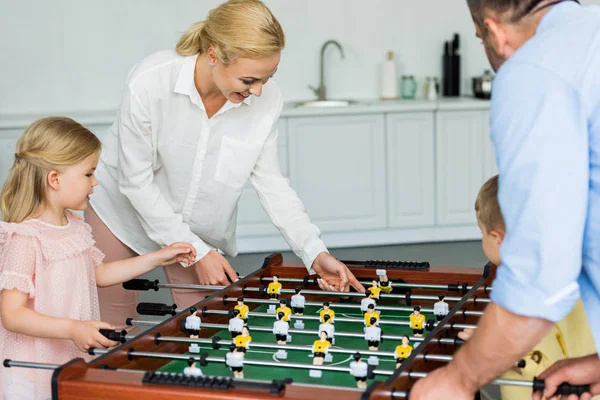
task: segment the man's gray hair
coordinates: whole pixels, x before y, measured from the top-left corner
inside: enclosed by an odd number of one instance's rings
[[[507,16],[510,23],[515,23],[534,11],[559,3],[565,0],[466,0],[474,20],[477,24],[482,24],[483,22],[485,11],[489,11],[500,14],[508,13]],[[574,1],[579,2],[578,0],[566,0],[568,1]]]

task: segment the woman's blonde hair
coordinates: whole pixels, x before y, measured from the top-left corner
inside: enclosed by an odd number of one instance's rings
[[[189,30],[182,35],[176,47],[177,54],[188,56],[200,53],[206,53],[211,45],[215,51],[217,59],[224,64],[228,64],[238,57],[254,59],[266,58],[281,51],[285,45],[285,36],[281,25],[264,3],[259,0],[229,0],[209,12],[208,18],[204,21],[195,23]]]
[[[5,222],[21,222],[37,211],[47,201],[47,175],[52,170],[60,171],[65,167],[79,163],[89,156],[100,151],[101,147],[101,142],[93,133],[72,119],[64,117],[46,117],[38,120],[28,127],[18,140],[16,146],[15,160],[0,193],[0,209]]]

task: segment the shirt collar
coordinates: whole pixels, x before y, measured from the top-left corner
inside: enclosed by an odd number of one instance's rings
[[[204,105],[196,88],[194,81],[194,73],[197,56],[198,55],[186,56],[176,81],[173,92],[189,96],[193,103],[204,109]],[[250,95],[241,102],[239,103],[233,103],[228,100],[222,108],[215,115],[222,113],[230,109],[239,107],[243,104],[250,106],[252,103],[252,95]]]
[[[580,8],[581,6],[577,1],[569,0],[564,0],[559,3],[555,4],[544,16],[540,22],[536,30],[536,34],[544,31],[550,28],[562,18],[567,15]]]

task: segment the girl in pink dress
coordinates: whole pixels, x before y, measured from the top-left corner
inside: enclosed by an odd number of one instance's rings
[[[94,175],[101,148],[100,142],[93,133],[71,119],[58,117],[40,119],[32,124],[18,140],[14,163],[0,194],[0,208],[4,222],[0,222],[0,360],[8,359],[57,364],[62,364],[76,357],[88,358],[85,352],[90,347],[107,348],[118,344],[99,334],[99,329],[115,329],[109,324],[99,321],[99,310],[96,286],[103,287],[119,284],[149,271],[158,266],[178,262],[192,265],[196,256],[194,247],[185,243],[175,243],[158,251],[130,259],[102,264],[104,255],[95,247],[90,228],[81,217],[68,210],[84,210],[97,182]],[[51,396],[51,371],[0,367],[0,399],[45,399]]]

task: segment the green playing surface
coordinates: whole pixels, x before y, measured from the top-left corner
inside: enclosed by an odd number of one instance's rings
[[[287,350],[288,358],[284,360],[279,360],[274,356],[278,349],[252,348],[252,342],[245,358],[251,360],[272,361],[274,366],[266,366],[244,365],[244,378],[264,380],[292,378],[296,383],[305,383],[355,387],[357,382],[349,372],[323,371],[321,378],[313,378],[309,376],[309,369],[305,369],[277,367],[277,363],[282,362],[298,363],[312,365],[312,351]],[[270,317],[249,317],[248,323],[253,343],[264,343],[276,345],[275,335],[270,332],[251,331],[253,326],[267,327],[272,328],[275,316]],[[383,332],[384,340],[379,347],[379,351],[393,352],[400,341],[384,339],[386,335],[400,336],[405,335],[412,336],[412,329],[408,326],[380,325]],[[341,337],[336,335],[334,348],[358,349],[368,351],[368,343],[364,338]],[[232,372],[224,363],[211,362],[206,366],[201,368],[204,375],[234,377]],[[335,322],[335,332],[363,333],[364,323],[344,322]],[[318,339],[317,335],[292,333],[291,345],[311,345]],[[398,321],[408,321],[410,312],[394,311],[381,311],[381,320]],[[348,367],[352,359],[352,354],[332,353],[333,361],[324,365]],[[223,358],[228,351],[228,346],[222,346],[220,350],[214,350],[208,343],[201,346],[201,352],[207,352],[209,356]],[[164,366],[160,371],[181,373],[187,365],[187,361],[174,361]],[[382,356],[376,369],[393,371],[395,367],[395,358],[388,356]],[[363,318],[362,314],[359,309],[342,309],[348,311],[336,311],[336,317]],[[319,324],[319,320],[303,320],[306,330],[317,331]],[[318,316],[320,308],[308,306],[304,311],[304,315],[311,316]],[[224,340],[231,340],[231,334],[225,329],[216,334]],[[269,305],[262,305],[252,311],[261,312],[266,312]],[[290,323],[290,329],[294,329],[294,318],[293,314]],[[435,317],[431,314],[425,314],[427,320]],[[368,355],[363,355],[363,361],[367,361]],[[413,348],[415,343],[411,342]]]

